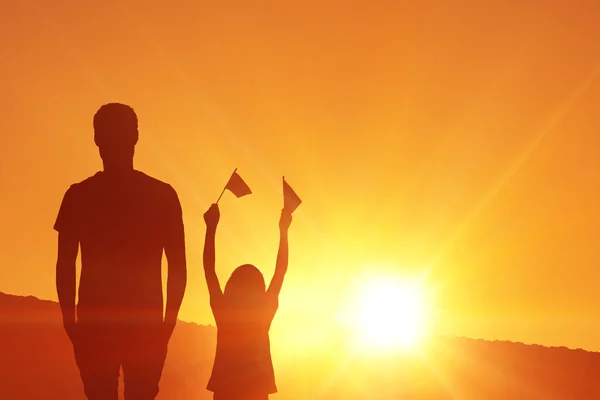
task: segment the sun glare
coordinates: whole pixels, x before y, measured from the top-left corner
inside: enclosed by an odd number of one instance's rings
[[[354,294],[353,305],[350,309],[347,317],[352,333],[361,348],[388,350],[396,349],[405,350],[414,350],[418,347],[426,333],[427,316],[428,310],[424,288],[417,282],[402,282],[392,279],[381,278],[362,283]]]

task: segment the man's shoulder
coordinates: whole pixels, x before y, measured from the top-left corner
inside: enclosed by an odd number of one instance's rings
[[[74,183],[68,188],[67,193],[75,193],[87,190],[97,185],[100,180],[101,172],[97,172],[97,173],[81,181]]]
[[[171,185],[167,183],[138,170],[136,170],[137,179],[139,179],[139,181],[155,190],[161,190],[167,192],[175,191]]]

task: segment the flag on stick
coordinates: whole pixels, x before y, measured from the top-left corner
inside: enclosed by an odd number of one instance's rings
[[[232,174],[229,180],[220,195],[217,201],[217,204],[226,189],[230,190],[237,198],[247,195],[252,193],[250,188],[244,181],[237,173],[237,167]]]
[[[283,185],[284,207],[284,211],[289,212],[290,214],[294,212],[297,207],[302,203],[302,201],[287,182],[283,176]]]

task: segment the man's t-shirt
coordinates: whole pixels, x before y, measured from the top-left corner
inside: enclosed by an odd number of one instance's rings
[[[212,373],[206,389],[214,392],[233,393],[254,393],[269,394],[277,392],[270,349],[269,331],[273,319],[278,307],[278,296],[267,291],[251,306],[241,307],[229,304],[227,298],[222,294],[211,299],[211,306],[217,326],[217,346]]]
[[[102,172],[70,187],[64,196],[54,228],[62,234],[73,235],[80,243],[82,265],[77,312],[79,322],[125,322],[129,323],[158,322],[163,319],[163,305],[161,267],[163,248],[168,241],[175,242],[183,238],[182,210],[175,190],[169,185],[138,171],[133,171],[125,176],[111,177]]]

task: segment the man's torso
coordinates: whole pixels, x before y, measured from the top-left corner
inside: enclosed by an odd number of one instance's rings
[[[82,268],[79,291],[78,320],[102,320],[135,322],[133,320],[145,321],[162,319],[163,300],[162,295],[161,263],[165,238],[171,226],[178,217],[176,208],[173,203],[173,191],[168,185],[135,170],[126,178],[112,179],[101,172],[71,187],[72,226],[77,232],[80,243]]]

